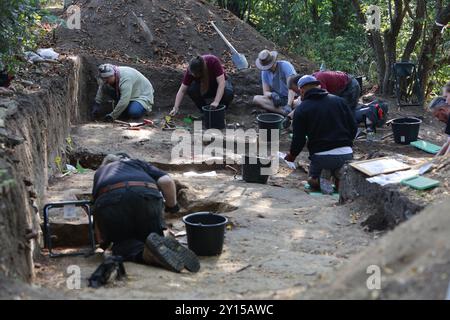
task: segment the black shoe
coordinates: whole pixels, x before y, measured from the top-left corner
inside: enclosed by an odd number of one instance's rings
[[[174,272],[181,272],[184,268],[184,262],[181,254],[169,248],[166,244],[165,238],[155,233],[153,233],[148,236],[146,240],[143,254],[143,258],[145,263],[151,265],[157,265]]]
[[[180,244],[177,240],[171,237],[165,237],[164,240],[166,245],[172,250],[178,253],[179,255],[182,259],[185,267],[188,271],[193,272],[198,272],[200,268],[200,264],[198,258],[194,252]]]
[[[189,271],[194,272],[198,272],[200,268],[200,264],[198,259],[194,252],[183,246],[175,239],[170,237],[163,237],[155,233],[151,233],[148,237],[145,244],[143,256],[144,260],[147,264],[158,265],[175,272],[180,272],[185,268]]]

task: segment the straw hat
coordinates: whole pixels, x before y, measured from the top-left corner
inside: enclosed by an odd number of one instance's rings
[[[266,49],[261,51],[258,55],[258,57],[255,62],[258,69],[263,70],[268,70],[275,64],[277,59],[278,53],[277,51],[270,51]]]

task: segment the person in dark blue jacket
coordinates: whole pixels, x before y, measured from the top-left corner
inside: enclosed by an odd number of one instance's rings
[[[339,184],[339,169],[348,161],[353,160],[353,154],[352,145],[357,132],[357,124],[352,111],[346,104],[342,98],[335,96],[320,88],[320,83],[314,76],[306,75],[299,79],[298,86],[302,99],[302,103],[299,107],[295,109],[293,120],[293,139],[291,145],[290,151],[286,156],[285,160],[293,162],[302,150],[306,143],[310,154],[311,161],[308,182],[313,189],[320,190],[320,176],[323,169],[330,170],[335,179],[336,188]]]
[[[181,245],[175,238],[164,236],[165,223],[163,217],[163,210],[170,213],[177,213],[180,209],[177,203],[175,183],[169,175],[150,164],[137,159],[131,159],[127,154],[110,154],[105,157],[100,168],[95,173],[92,193],[94,201],[94,217],[102,242],[102,247],[106,248],[112,242],[112,253],[116,256],[121,256],[123,260],[159,266],[175,272],[180,272],[185,268],[190,271],[197,272],[200,266],[197,256],[190,250]]]

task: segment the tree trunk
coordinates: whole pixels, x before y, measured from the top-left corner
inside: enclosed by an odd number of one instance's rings
[[[313,23],[318,24],[320,22],[320,18],[318,8],[318,4],[317,0],[313,0],[311,4],[311,14]]]
[[[377,74],[378,78],[379,88],[382,88],[382,82],[384,78],[386,70],[386,65],[384,53],[384,47],[382,38],[379,30],[370,30],[366,35],[368,43],[374,52],[377,68]],[[352,5],[356,12],[359,23],[365,26],[366,24],[366,19],[364,13],[362,12],[361,5],[359,0],[352,0]]]
[[[331,2],[332,8],[332,12],[331,25],[332,33],[335,35],[341,34],[343,30],[345,30],[348,26],[348,13],[349,9],[348,5],[348,1],[342,0],[332,0]]]
[[[430,73],[433,71],[433,62],[436,56],[438,45],[442,39],[442,32],[441,34],[442,27],[437,26],[434,22],[430,28],[431,34],[424,42],[419,59],[419,79],[422,86],[422,93],[425,98],[425,92],[428,92],[427,88],[429,84]],[[443,25],[447,25],[450,20],[450,3],[443,8],[442,7],[442,3],[443,2],[439,1],[441,5],[437,5],[436,16],[436,22]]]
[[[393,88],[393,83],[391,78],[392,74],[392,65],[396,62],[397,56],[396,52],[397,44],[397,40],[405,15],[407,11],[402,0],[394,0],[395,7],[394,10],[395,14],[391,18],[391,25],[389,29],[384,32],[385,58],[385,72],[383,81],[382,86],[382,95],[388,95],[392,94]]]
[[[413,25],[413,29],[411,37],[407,43],[404,51],[402,57],[402,61],[406,62],[410,60],[411,55],[415,48],[417,43],[421,37],[423,29],[425,15],[426,9],[426,0],[417,0],[416,4],[416,8],[415,17],[411,17],[414,21]]]

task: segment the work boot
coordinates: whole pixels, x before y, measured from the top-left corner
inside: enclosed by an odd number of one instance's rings
[[[330,170],[322,170],[321,176],[320,179],[320,188],[322,193],[328,195],[329,195],[333,194],[334,190],[331,180],[332,176],[332,172],[331,174]]]
[[[198,258],[195,253],[182,245],[174,238],[169,236],[164,238],[164,241],[167,246],[168,247],[179,255],[182,259],[185,267],[188,271],[193,272],[198,272],[200,268],[200,264]]]
[[[179,272],[184,268],[192,272],[198,272],[200,268],[200,264],[198,259],[194,252],[183,246],[175,239],[172,237],[162,237],[155,233],[151,233],[147,239],[145,245],[143,255],[144,262],[151,265],[157,265],[172,271]]]
[[[155,233],[151,233],[146,239],[143,253],[143,259],[145,263],[150,265],[159,266],[168,270],[179,273],[183,270],[184,266],[184,262],[181,255],[175,251],[171,250],[166,244],[164,240],[165,238]]]

